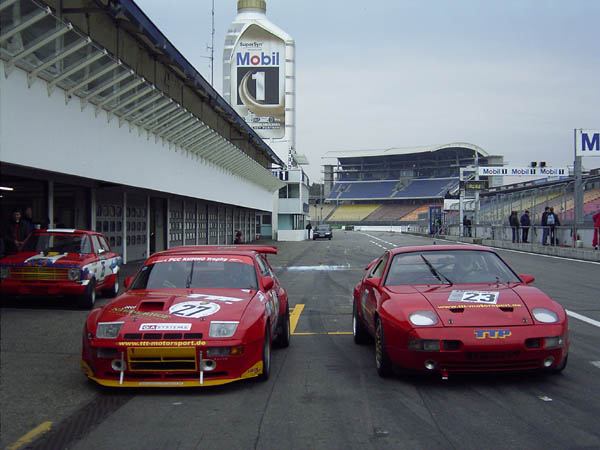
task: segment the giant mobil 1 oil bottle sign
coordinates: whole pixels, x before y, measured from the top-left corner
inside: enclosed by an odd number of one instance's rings
[[[233,107],[262,138],[284,138],[285,131],[285,42],[280,38],[256,24],[250,24],[241,34],[232,52],[231,71],[231,97],[230,101]]]

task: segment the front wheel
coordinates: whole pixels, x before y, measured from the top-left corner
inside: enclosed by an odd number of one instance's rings
[[[381,320],[377,318],[376,326],[375,347],[375,351],[376,369],[379,376],[384,378],[389,377],[392,373],[392,365],[390,360],[387,354],[385,342],[385,338],[383,326]]]
[[[270,329],[270,325],[267,323],[265,330],[263,345],[262,354],[262,358],[263,366],[262,373],[258,377],[260,381],[265,381],[269,379],[271,368],[271,355],[272,345],[271,340]]]
[[[353,314],[352,321],[354,342],[357,344],[365,344],[371,342],[371,337],[358,316],[357,307],[355,302],[353,302]]]
[[[95,280],[91,279],[89,283],[85,290],[78,299],[78,306],[82,309],[90,309],[94,306],[96,298],[96,285]]]
[[[115,277],[114,282],[112,287],[108,289],[103,291],[103,295],[108,298],[113,298],[117,296],[119,289],[119,282],[118,273]]]
[[[290,321],[289,304],[286,307],[286,312],[279,317],[278,332],[277,337],[274,342],[277,347],[285,348],[289,346],[290,342],[290,334],[291,336],[290,327]]]

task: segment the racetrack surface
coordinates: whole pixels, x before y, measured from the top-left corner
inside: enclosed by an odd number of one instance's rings
[[[587,322],[570,316],[571,347],[568,368],[560,375],[531,374],[452,376],[446,382],[436,375],[399,375],[383,380],[376,375],[372,345],[356,346],[351,335],[352,288],[363,274],[365,266],[386,248],[433,243],[429,238],[378,232],[347,232],[335,230],[332,241],[278,242],[279,254],[268,257],[290,298],[290,306],[300,313],[290,348],[274,350],[271,378],[265,383],[249,380],[212,388],[192,389],[106,389],[86,380],[79,370],[81,332],[87,312],[57,302],[4,302],[2,308],[1,415],[1,448],[138,449],[497,449],[600,448],[600,329],[593,321],[600,322],[600,265],[501,250],[497,251],[517,272],[534,274],[535,284],[561,303],[568,310],[593,320]],[[47,421],[51,430],[35,433],[15,447],[17,440]],[[126,271],[133,272],[136,266],[129,264]],[[99,305],[109,301],[99,297]]]

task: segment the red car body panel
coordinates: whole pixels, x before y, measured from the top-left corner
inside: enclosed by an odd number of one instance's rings
[[[549,369],[560,367],[566,359],[569,345],[567,316],[563,307],[540,290],[521,281],[510,283],[418,284],[409,285],[385,286],[385,277],[365,282],[374,265],[369,264],[367,273],[354,289],[354,299],[357,315],[365,329],[374,337],[376,318],[380,319],[384,330],[387,355],[393,364],[403,368],[420,371],[436,370],[442,373]],[[408,247],[390,250],[384,273],[388,273],[394,255],[401,253],[437,251],[483,251],[497,254],[491,250],[477,246],[436,246]],[[450,301],[453,291],[473,291],[498,293],[496,304],[471,303]],[[439,320],[436,325],[416,326],[409,321],[409,316],[418,311],[433,311]],[[440,351],[423,351],[409,348],[410,339],[440,341]],[[554,311],[558,317],[557,323],[542,323],[537,321],[531,312],[534,308],[545,308]],[[544,348],[544,338],[563,336],[563,344],[556,348]],[[544,362],[550,357],[554,358],[551,366],[544,366]],[[426,362],[433,363],[434,369],[426,369]],[[533,345],[538,342],[543,342],[538,348]]]
[[[192,387],[218,385],[261,375],[263,368],[263,348],[266,326],[270,324],[270,337],[275,339],[280,331],[280,320],[288,313],[287,294],[273,273],[273,286],[268,289],[256,261],[262,248],[243,248],[195,246],[174,248],[151,256],[140,269],[137,276],[149,266],[160,262],[209,258],[253,264],[259,283],[258,289],[179,288],[130,289],[107,305],[91,312],[86,321],[83,336],[82,369],[87,376],[102,385],[121,387]],[[225,338],[209,337],[211,321],[240,321],[232,337]],[[99,322],[124,322],[116,339],[103,339],[96,336]],[[225,348],[240,348],[239,354],[214,356],[209,352]],[[113,367],[114,361],[122,359],[125,365],[123,373]],[[215,366],[209,370],[201,370],[202,365],[208,360]],[[276,253],[271,246],[264,253]]]
[[[74,296],[83,294],[92,278],[96,283],[96,290],[105,290],[113,286],[120,270],[121,258],[118,254],[111,251],[105,251],[100,253],[92,236],[101,236],[105,239],[101,233],[83,230],[34,230],[28,238],[24,245],[36,235],[47,234],[71,236],[86,236],[90,239],[91,253],[62,252],[44,253],[23,251],[0,259],[0,267],[8,269],[10,275],[0,281],[0,294],[8,296],[56,296],[65,295]],[[68,276],[68,269],[79,269],[81,273],[80,281],[70,280]]]

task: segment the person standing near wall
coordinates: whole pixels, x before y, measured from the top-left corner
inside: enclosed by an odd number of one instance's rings
[[[556,226],[560,226],[560,222],[558,216],[554,212],[553,207],[550,207],[549,212],[546,219],[547,225],[549,226],[550,240],[551,245],[558,245],[558,241],[556,237]]]
[[[549,234],[549,230],[547,222],[547,219],[550,209],[548,206],[546,206],[542,215],[541,222],[542,229],[543,233],[542,238],[542,245],[547,245],[548,236]]]
[[[12,213],[11,217],[8,222],[5,235],[5,252],[7,256],[18,252],[28,234],[27,228],[25,224],[21,219],[21,212],[19,209],[15,209]]]
[[[598,250],[600,242],[600,210],[593,215],[594,229],[593,246],[595,250]]]
[[[517,211],[512,211],[510,216],[509,219],[509,223],[512,228],[512,242],[514,243],[518,243],[519,241],[519,227],[520,225]]]
[[[522,230],[522,242],[524,243],[528,243],[528,235],[531,224],[530,218],[528,209],[526,210],[522,216],[520,218],[520,223]]]

